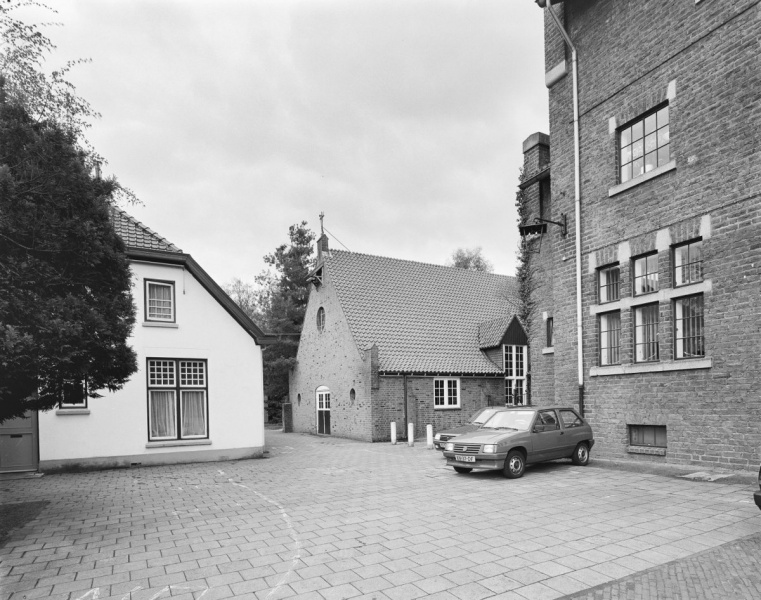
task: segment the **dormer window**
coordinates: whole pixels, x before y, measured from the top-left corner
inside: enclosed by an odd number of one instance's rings
[[[162,322],[175,323],[175,305],[174,282],[145,280],[145,317],[146,321]]]

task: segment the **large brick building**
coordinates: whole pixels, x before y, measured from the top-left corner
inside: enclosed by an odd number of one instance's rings
[[[406,423],[414,423],[416,436],[425,435],[428,423],[438,430],[463,424],[476,410],[486,406],[524,403],[526,375],[526,334],[515,316],[517,283],[513,277],[330,249],[325,234],[318,240],[318,257],[295,365],[290,378],[290,406],[294,431],[326,434],[370,441],[389,440],[391,422],[396,422],[400,439],[406,437]]]
[[[580,404],[595,430],[597,456],[744,469],[756,468],[761,460],[761,43],[761,3],[757,0],[567,0],[545,8],[545,49],[551,135],[534,134],[524,142],[523,198],[527,225],[544,218],[547,232],[533,236],[527,256],[531,267],[535,317],[529,333],[532,395],[536,403]]]

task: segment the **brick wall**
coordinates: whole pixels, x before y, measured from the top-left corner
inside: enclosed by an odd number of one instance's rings
[[[581,147],[583,341],[586,413],[596,432],[595,454],[602,457],[752,469],[761,462],[761,324],[761,155],[760,48],[761,7],[757,0],[731,1],[656,0],[629,3],[580,0],[565,4],[564,21],[578,50]],[[555,351],[551,358],[538,353],[536,330],[531,333],[532,388],[552,392],[556,403],[572,405],[577,402],[572,81],[570,74],[551,87],[549,103],[552,159],[552,218],[569,214],[569,237],[555,235],[543,241],[537,267],[550,270],[551,291],[538,311],[551,310],[555,325]],[[672,170],[611,196],[618,181],[617,128],[665,101],[669,105]],[[672,279],[672,245],[698,237],[703,238],[705,361],[681,362],[674,355],[674,298],[680,295]],[[660,371],[636,372],[641,365],[634,363],[631,257],[646,251],[658,251],[659,293],[653,297],[659,306]],[[605,369],[599,363],[597,267],[617,261],[621,269],[621,369]],[[664,455],[634,454],[628,439],[629,425],[666,426],[668,443]],[[552,69],[565,53],[547,16],[546,63]]]
[[[316,389],[320,386],[327,386],[331,393],[331,435],[367,441],[371,441],[373,433],[372,416],[372,401],[371,350],[361,351],[356,347],[330,278],[330,271],[326,269],[323,285],[311,291],[298,350],[296,367],[291,371],[289,392],[293,410],[293,427],[296,432],[317,433]],[[320,307],[324,308],[326,317],[324,331],[318,331],[316,322],[317,312]],[[351,390],[356,393],[351,399]]]
[[[504,406],[504,379],[498,378],[460,377],[461,408],[455,409],[434,409],[434,377],[408,376],[406,380],[408,405],[407,416],[409,421],[415,423],[415,437],[422,437],[426,435],[426,426],[431,423],[434,432],[462,425],[468,421],[474,412],[483,407],[493,405]],[[388,441],[390,437],[390,423],[395,420],[399,437],[406,439],[406,432],[404,404],[404,376],[381,376],[380,387],[375,407],[374,441]]]

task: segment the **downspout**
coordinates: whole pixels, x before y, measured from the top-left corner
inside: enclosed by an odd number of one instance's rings
[[[581,216],[580,193],[580,145],[579,122],[578,84],[577,61],[577,51],[569,36],[555,12],[551,7],[551,1],[545,2],[537,0],[538,5],[545,7],[565,41],[571,52],[572,70],[574,129],[574,165],[575,187],[575,234],[576,290],[577,342],[577,360],[579,399],[579,409],[582,416],[584,415],[584,388],[582,310],[581,265]]]

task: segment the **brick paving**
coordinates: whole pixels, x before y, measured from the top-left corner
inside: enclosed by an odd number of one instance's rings
[[[761,535],[753,535],[741,540],[722,545],[718,549],[705,551],[686,558],[653,568],[641,573],[573,595],[567,596],[565,600],[634,600],[644,598],[678,600],[758,600],[761,596]]]
[[[454,474],[438,453],[418,443],[414,448],[267,431],[268,459],[50,475],[41,478],[0,480],[0,504],[46,502],[38,516],[10,532],[0,549],[0,599],[20,600],[44,597],[65,600],[107,599],[135,600],[244,598],[274,600],[281,598],[405,600],[414,598],[543,600],[584,593],[583,598],[680,598],[663,586],[684,581],[683,598],[712,598],[689,594],[721,574],[757,587],[757,548],[761,516],[752,501],[753,484],[686,481],[662,475],[555,463],[529,468],[521,480],[508,481],[495,473]]]

